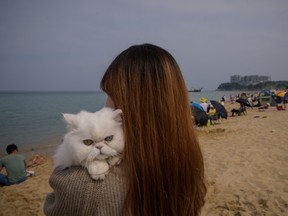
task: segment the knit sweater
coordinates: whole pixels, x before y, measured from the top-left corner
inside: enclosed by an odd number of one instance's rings
[[[109,173],[103,181],[96,181],[92,179],[86,169],[79,166],[70,168],[63,170],[54,170],[49,180],[50,185],[54,191],[47,195],[44,206],[44,213],[48,216],[71,216],[75,215],[96,216],[114,216],[123,215],[123,211],[124,201],[127,193],[124,175],[121,166],[111,168]]]

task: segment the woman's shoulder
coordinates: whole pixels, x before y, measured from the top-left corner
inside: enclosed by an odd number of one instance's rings
[[[60,178],[65,176],[65,178],[74,177],[77,175],[79,177],[88,178],[94,181],[90,176],[86,168],[85,168],[81,166],[74,166],[64,169],[55,168],[51,176],[56,176]],[[124,174],[123,166],[121,165],[117,166],[110,167],[109,171],[105,179],[108,177],[115,176],[123,176]],[[101,180],[98,181],[101,182]]]
[[[72,188],[74,187],[76,189],[83,186],[87,187],[96,188],[97,191],[98,186],[102,188],[106,186],[109,187],[112,185],[120,185],[124,186],[125,182],[125,177],[123,169],[124,168],[120,165],[121,166],[115,166],[110,168],[109,172],[105,178],[104,180],[96,180],[92,179],[86,168],[85,168],[81,166],[73,166],[69,168],[67,168],[63,170],[55,169],[50,177],[49,182],[53,188],[54,184],[58,185],[59,187],[63,187],[67,184],[69,184],[69,187]]]
[[[114,215],[119,215],[123,208],[125,197],[127,192],[126,188],[125,175],[123,174],[122,165],[116,167],[112,167],[104,180],[95,180],[91,178],[88,172],[84,167],[79,166],[75,166],[63,170],[55,169],[50,177],[49,182],[54,191],[54,192],[47,196],[44,209],[47,215],[63,215],[64,213],[68,215],[73,212],[76,216],[81,210],[81,214],[85,211],[85,215],[95,215],[95,211],[99,215],[112,215],[107,213],[112,211]]]

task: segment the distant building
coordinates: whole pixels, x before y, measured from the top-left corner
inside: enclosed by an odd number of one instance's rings
[[[230,76],[230,82],[233,83],[239,83],[245,85],[256,84],[262,82],[271,81],[271,77],[270,76],[266,76],[252,75],[247,76],[233,75],[234,76]]]

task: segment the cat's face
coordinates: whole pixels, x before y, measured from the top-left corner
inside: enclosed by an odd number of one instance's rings
[[[64,139],[67,149],[80,164],[84,161],[91,161],[96,159],[101,160],[107,159],[108,157],[115,156],[122,152],[124,148],[124,140],[123,135],[122,124],[121,111],[105,107],[98,111],[94,113],[83,111],[75,115],[73,114],[63,114],[64,118],[70,128],[70,132],[65,135]]]

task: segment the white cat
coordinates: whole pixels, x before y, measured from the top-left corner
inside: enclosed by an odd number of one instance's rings
[[[86,111],[82,111],[77,114],[62,114],[68,126],[69,130],[65,135],[62,143],[58,148],[54,157],[54,168],[63,169],[76,165],[81,165],[86,167],[92,178],[96,180],[103,180],[109,171],[109,165],[118,165],[121,161],[121,154],[124,148],[124,140],[123,136],[121,110],[115,110],[105,107],[95,113],[91,113]]]

